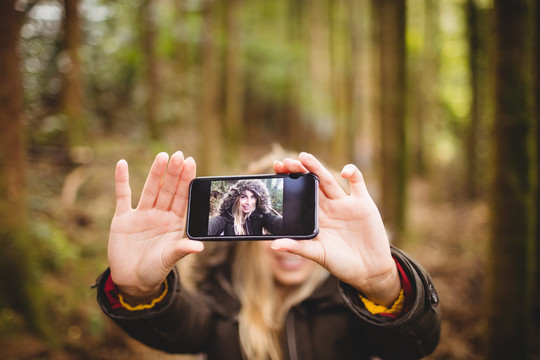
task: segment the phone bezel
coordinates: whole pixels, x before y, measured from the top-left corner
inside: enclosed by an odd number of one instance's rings
[[[299,240],[305,240],[312,239],[317,236],[319,232],[318,221],[318,195],[319,181],[317,176],[312,173],[284,173],[282,174],[268,174],[246,175],[218,176],[198,177],[192,180],[189,187],[188,204],[186,226],[186,233],[187,237],[194,240],[207,241],[231,241],[272,240],[280,238],[289,238]],[[233,235],[205,236],[195,235],[191,232],[192,228],[191,224],[193,220],[201,220],[200,213],[208,213],[210,193],[208,189],[208,202],[193,202],[193,190],[195,182],[205,181],[209,183],[212,181],[237,181],[243,179],[257,179],[280,178],[284,178],[284,190],[285,192],[285,182],[289,179],[295,180],[299,177],[306,176],[313,178],[313,189],[312,193],[313,197],[308,198],[313,202],[313,231],[308,234],[291,234],[269,235]],[[198,234],[201,231],[193,231]],[[284,193],[284,204],[286,194]],[[198,230],[205,227],[201,226]],[[194,216],[195,213],[200,216]]]

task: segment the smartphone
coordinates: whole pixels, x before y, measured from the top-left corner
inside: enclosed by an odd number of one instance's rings
[[[213,177],[200,177],[193,180],[190,185],[186,233],[189,238],[199,240],[269,240],[278,238],[309,239],[314,238],[318,233],[317,207],[318,203],[318,178],[312,173],[284,174]]]

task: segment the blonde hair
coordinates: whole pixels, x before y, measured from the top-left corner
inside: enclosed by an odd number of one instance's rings
[[[238,244],[233,262],[232,273],[233,286],[242,305],[239,315],[239,334],[241,347],[246,358],[256,360],[277,360],[282,358],[280,336],[285,320],[286,315],[292,306],[299,303],[310,295],[315,289],[326,278],[328,274],[321,266],[316,266],[304,283],[297,288],[284,299],[279,297],[271,270],[264,257],[264,250],[258,242],[244,242]]]
[[[244,226],[246,217],[241,208],[239,204],[240,197],[238,197],[234,203],[232,207],[232,213],[234,221],[234,231],[235,235],[245,235],[246,233]]]
[[[246,235],[246,231],[244,226],[246,219],[251,215],[251,211],[248,215],[242,211],[240,204],[241,195],[246,194],[243,192],[237,198],[234,203],[232,207],[232,213],[234,221],[234,229],[235,235]],[[259,202],[259,199],[255,192],[248,190],[256,196],[257,200],[257,207]]]

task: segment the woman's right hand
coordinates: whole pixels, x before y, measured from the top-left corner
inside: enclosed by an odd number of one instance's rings
[[[189,183],[195,177],[196,165],[192,157],[185,159],[181,152],[177,152],[170,157],[165,153],[158,154],[153,162],[136,209],[132,209],[128,167],[126,160],[121,160],[117,163],[115,176],[116,186],[116,210],[111,224],[108,248],[108,258],[112,279],[127,302],[135,305],[147,302],[159,295],[163,282],[177,261],[189,254],[201,252],[204,248],[201,242],[183,238],[188,200]]]

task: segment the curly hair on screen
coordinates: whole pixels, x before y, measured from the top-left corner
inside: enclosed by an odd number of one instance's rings
[[[245,235],[246,233],[244,226],[244,223],[249,214],[243,213],[240,204],[241,195],[249,191],[254,194],[257,199],[256,207],[261,209],[265,213],[271,211],[272,207],[269,192],[265,184],[259,180],[240,180],[232,187],[231,187],[222,200],[220,206],[219,212],[224,213],[230,209],[234,219],[234,227],[236,235]]]

